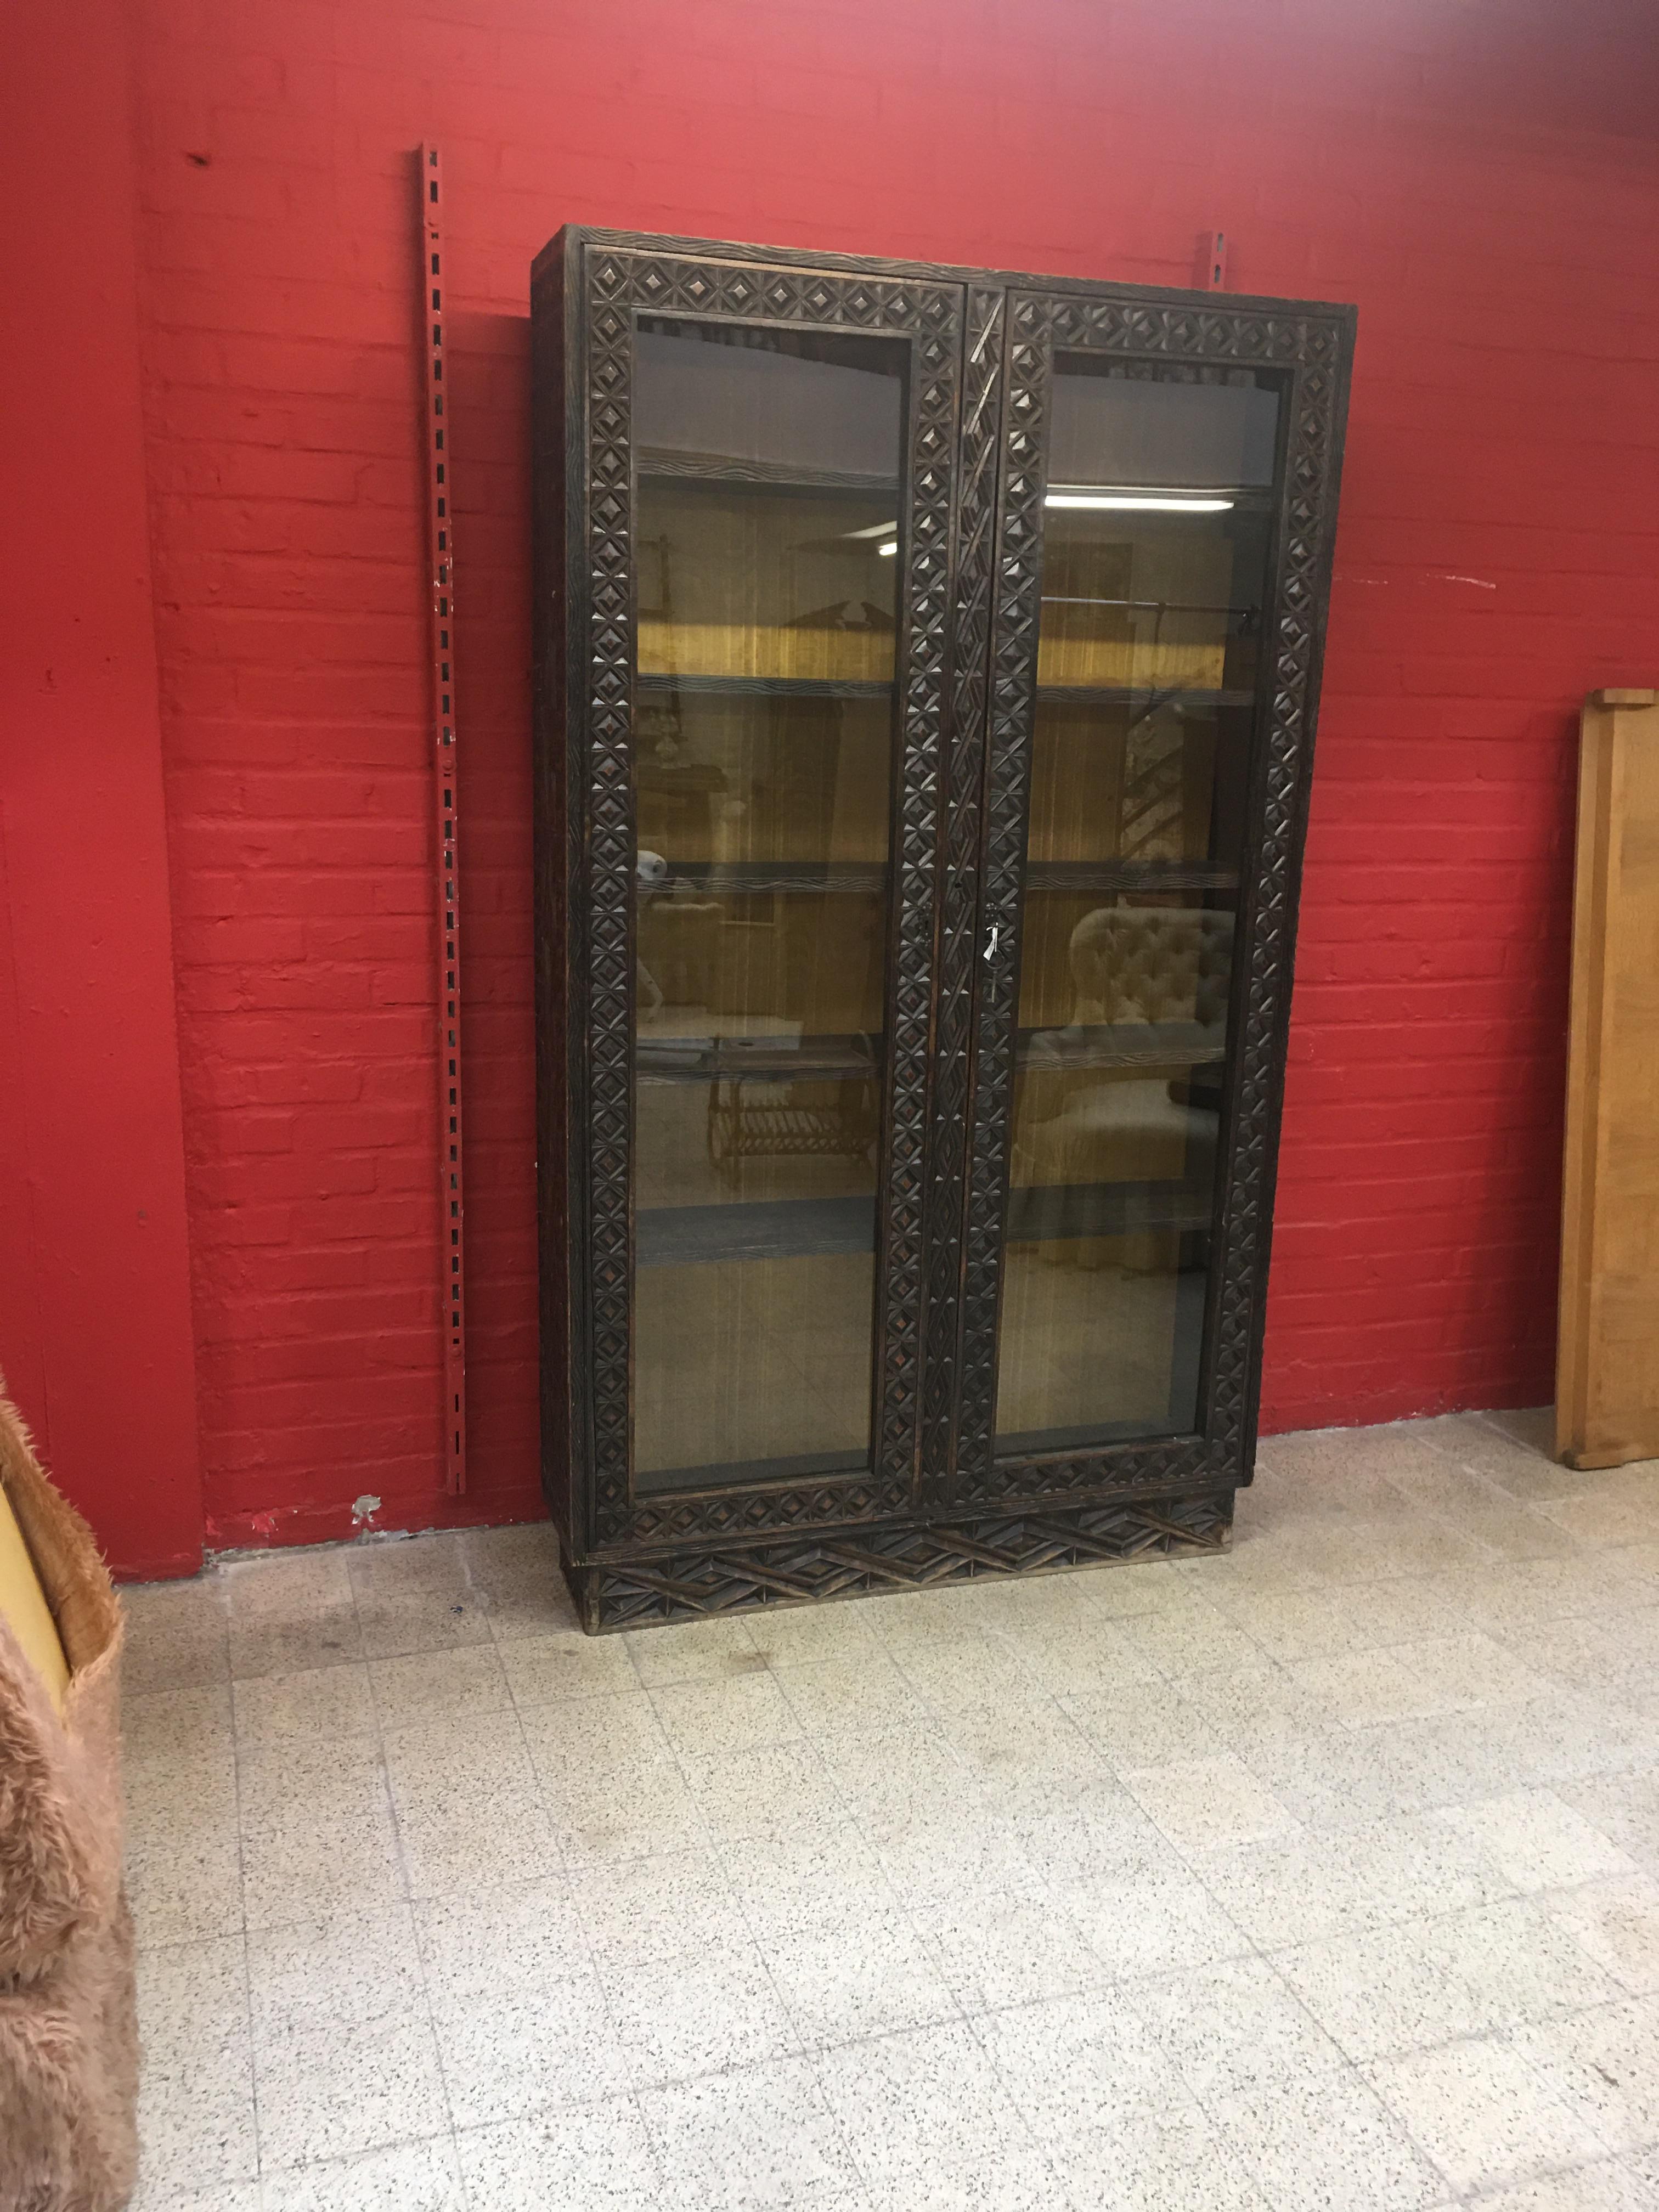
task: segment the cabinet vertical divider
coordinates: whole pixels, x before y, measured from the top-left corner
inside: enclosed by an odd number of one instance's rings
[[[966,1256],[965,1226],[975,1000],[982,934],[980,896],[991,596],[996,532],[996,489],[1002,379],[1003,295],[1000,289],[968,289],[958,447],[951,723],[941,808],[939,981],[933,1077],[932,1230],[920,1500],[924,1507],[948,1501],[955,1479]]]
[[[1003,362],[994,478],[994,577],[989,617],[979,893],[979,933],[984,948],[978,963],[967,1120],[968,1154],[959,1418],[952,1499],[982,1492],[991,1482],[998,1376],[997,1361],[1019,986],[1023,874],[1032,746],[1042,550],[1041,516],[1045,480],[1042,428],[1049,362],[1041,305],[1011,293],[1005,307]]]

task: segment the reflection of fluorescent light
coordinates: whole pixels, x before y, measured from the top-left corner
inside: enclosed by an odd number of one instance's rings
[[[848,538],[854,540],[865,540],[889,537],[896,537],[897,526],[896,521],[889,521],[843,533]]]
[[[1210,513],[1231,510],[1235,503],[1231,499],[1220,496],[1103,493],[1076,494],[1061,492],[1047,494],[1044,505],[1055,508]]]
[[[896,538],[878,544],[875,549],[878,555],[896,556],[897,549]]]

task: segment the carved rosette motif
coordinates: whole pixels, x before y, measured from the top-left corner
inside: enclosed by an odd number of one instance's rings
[[[585,751],[573,835],[583,856],[581,975],[586,994],[584,1097],[586,1145],[588,1356],[593,1534],[600,1546],[837,1521],[906,1509],[914,1500],[920,1399],[939,784],[950,684],[955,461],[962,311],[961,287],[919,278],[774,266],[592,242],[584,250],[584,468],[586,499]],[[634,320],[640,313],[799,325],[906,338],[912,347],[899,728],[902,749],[890,951],[886,1158],[878,1300],[881,1359],[873,1474],[743,1495],[629,1498],[634,825],[631,787],[634,586],[630,404]]]
[[[975,1578],[1056,1570],[1100,1561],[1218,1550],[1226,1543],[1233,1509],[1231,1490],[1195,1497],[1033,1509],[998,1516],[778,1540],[728,1550],[702,1546],[585,1570],[580,1598],[592,1626],[606,1628],[714,1615],[866,1593],[926,1588]]]
[[[1334,512],[1336,445],[1342,397],[1340,325],[1333,318],[1016,293],[1009,331],[985,851],[986,919],[1000,925],[999,953],[980,1011],[972,1095],[973,1158],[965,1261],[962,1436],[956,1496],[987,1499],[1087,1491],[1125,1493],[1181,1480],[1240,1480],[1253,1418],[1291,981],[1302,822],[1311,764],[1312,708]],[[992,1452],[1000,1273],[1006,1192],[1018,960],[1018,927],[1040,587],[1042,432],[1055,349],[1103,350],[1147,366],[1179,362],[1198,369],[1248,364],[1281,370],[1289,403],[1288,441],[1279,523],[1279,587],[1265,726],[1258,731],[1253,862],[1241,894],[1239,930],[1248,954],[1232,1047],[1237,1072],[1223,1164],[1205,1436],[1049,1460],[995,1460]]]

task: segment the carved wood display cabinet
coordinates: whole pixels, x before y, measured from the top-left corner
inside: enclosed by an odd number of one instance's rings
[[[590,1629],[1222,1544],[1251,1468],[1296,911],[1353,327],[1352,309],[568,228],[538,258],[533,289],[538,555],[537,941],[544,1472],[568,1575]]]

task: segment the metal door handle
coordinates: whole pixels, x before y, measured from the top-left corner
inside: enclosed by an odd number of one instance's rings
[[[988,963],[992,960],[995,953],[1000,936],[1000,925],[994,924],[990,930],[983,957]]]

